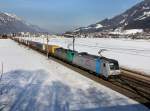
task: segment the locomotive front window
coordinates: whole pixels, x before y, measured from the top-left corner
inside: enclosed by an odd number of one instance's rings
[[[118,63],[110,63],[109,65],[111,70],[118,70],[119,68],[119,67]]]

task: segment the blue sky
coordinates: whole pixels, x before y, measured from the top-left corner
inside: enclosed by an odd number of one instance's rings
[[[107,17],[110,18],[118,14],[122,13],[122,12],[143,0],[0,0],[0,5],[1,11],[17,14],[15,15],[19,16],[29,23],[33,24],[38,25],[43,28],[47,29],[53,32],[58,32],[58,33],[73,29],[82,26],[86,26],[90,24],[95,23]]]

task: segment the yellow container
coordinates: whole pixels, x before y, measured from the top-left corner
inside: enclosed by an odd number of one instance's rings
[[[48,49],[49,47],[49,53],[53,55],[54,54],[56,49],[59,48],[60,48],[60,46],[54,45],[49,45]]]

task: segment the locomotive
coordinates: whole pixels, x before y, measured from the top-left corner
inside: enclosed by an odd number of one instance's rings
[[[96,76],[102,76],[106,78],[107,79],[112,76],[118,76],[120,73],[119,65],[117,60],[111,59],[105,57],[101,57],[94,55],[89,54],[85,52],[83,52],[79,53],[79,52],[68,49],[65,49],[59,46],[55,45],[49,45],[38,42],[22,39],[18,38],[14,38],[14,40],[18,42],[26,45],[38,50],[42,52],[47,53],[48,50],[49,55],[55,57],[68,63],[76,66],[89,71],[89,72],[93,72]]]

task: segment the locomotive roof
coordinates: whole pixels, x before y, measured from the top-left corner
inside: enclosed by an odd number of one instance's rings
[[[91,57],[103,59],[109,62],[119,62],[117,60],[111,59],[104,57],[97,56],[95,55],[89,54],[86,52],[81,52],[80,54],[82,55],[91,56]]]
[[[118,63],[118,61],[113,59],[111,59],[104,57],[100,57],[100,58],[110,62],[114,62],[113,63],[115,62]]]
[[[113,59],[105,58],[107,57],[102,57],[90,54],[86,52],[83,52],[79,53],[76,51],[73,52],[77,53],[84,56],[89,56],[90,57],[103,59],[109,62],[118,63],[118,61]],[[68,50],[72,51],[74,50],[66,49],[65,49],[61,47],[57,49],[61,49],[67,51]]]

